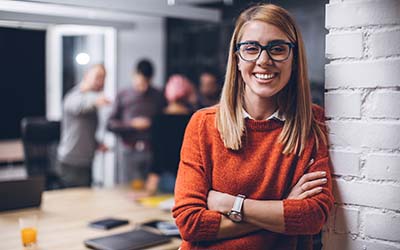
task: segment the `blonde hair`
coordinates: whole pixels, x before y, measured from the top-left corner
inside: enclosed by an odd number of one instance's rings
[[[321,138],[324,143],[326,143],[325,135],[312,113],[312,105],[304,46],[301,35],[293,19],[286,10],[278,6],[271,4],[260,4],[251,7],[242,12],[238,18],[235,27],[230,43],[226,74],[219,107],[217,111],[216,124],[218,130],[226,148],[234,150],[239,150],[243,145],[242,139],[245,132],[245,124],[242,111],[244,100],[244,92],[245,84],[238,71],[238,58],[235,53],[235,46],[242,36],[245,24],[251,21],[261,21],[275,26],[285,33],[289,40],[296,45],[293,51],[293,57],[292,74],[288,83],[277,95],[277,102],[279,111],[285,115],[286,120],[284,124],[283,129],[278,139],[284,146],[283,154],[297,153],[299,156],[305,147],[310,134],[313,134],[318,146],[318,138]]]

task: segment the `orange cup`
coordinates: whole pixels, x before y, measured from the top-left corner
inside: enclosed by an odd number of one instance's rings
[[[19,218],[20,231],[21,235],[21,239],[22,243],[26,250],[27,249],[36,249],[37,243],[37,216],[29,216],[25,217]]]
[[[21,230],[21,236],[22,242],[24,246],[29,246],[37,243],[37,232],[36,228],[24,228],[22,229]]]

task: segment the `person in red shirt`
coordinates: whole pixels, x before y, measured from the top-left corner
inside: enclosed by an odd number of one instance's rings
[[[182,146],[180,163],[175,188],[175,205],[172,211],[183,240],[181,249],[312,249],[313,241],[312,235],[319,232],[326,221],[334,202],[332,191],[331,174],[323,109],[312,104],[306,65],[306,58],[301,34],[293,19],[285,9],[272,4],[260,4],[251,7],[241,13],[237,21],[231,40],[225,80],[219,104],[196,112],[192,117],[187,127]]]

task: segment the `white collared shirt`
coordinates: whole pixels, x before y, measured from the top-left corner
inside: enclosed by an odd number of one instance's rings
[[[280,115],[279,112],[279,110],[276,110],[272,115],[265,119],[266,120],[276,119],[280,121],[285,121],[285,117],[284,114]],[[252,119],[253,120],[257,120],[255,119],[248,114],[246,110],[245,112],[245,109],[242,109],[243,113],[243,117],[246,118]]]

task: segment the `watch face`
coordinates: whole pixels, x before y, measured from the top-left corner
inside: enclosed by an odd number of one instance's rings
[[[236,222],[240,222],[242,221],[242,217],[241,214],[234,211],[233,211],[229,214],[229,218],[233,221]]]

